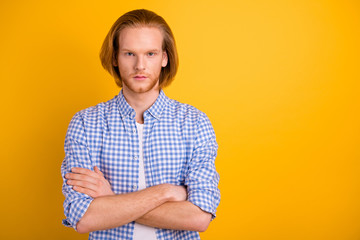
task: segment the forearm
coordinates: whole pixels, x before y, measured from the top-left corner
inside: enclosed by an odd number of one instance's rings
[[[195,205],[188,201],[181,201],[179,202],[167,202],[161,205],[150,211],[136,220],[138,223],[149,226],[154,227],[166,229],[183,230],[197,231],[202,232],[206,230],[211,220],[212,216],[210,213],[205,212]]]
[[[77,232],[84,233],[99,230],[103,230],[121,226],[135,220],[150,211],[159,206],[167,201],[172,200],[168,190],[171,187],[163,183],[163,185],[154,186],[140,191],[126,194],[121,194],[113,196],[107,196],[94,199],[84,215],[77,224]]]

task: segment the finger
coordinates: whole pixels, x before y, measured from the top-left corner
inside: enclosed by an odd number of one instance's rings
[[[100,180],[98,175],[95,175],[95,177],[82,174],[72,173],[67,173],[65,176],[66,179],[70,180],[74,180],[85,181],[97,185]]]
[[[74,190],[80,193],[83,193],[89,196],[94,198],[96,197],[96,193],[93,191],[89,189],[77,186],[74,186],[73,189]]]
[[[83,168],[74,167],[71,169],[71,173],[73,173],[82,175],[95,178],[99,178],[99,174],[98,174],[93,171],[89,169]],[[75,175],[71,175],[69,176],[73,176]]]
[[[91,169],[77,167],[73,167],[71,170],[72,173],[77,173],[91,176],[95,176],[97,175],[93,172],[95,171],[89,170]]]
[[[104,176],[102,172],[101,172],[97,166],[95,166],[94,169],[95,173],[97,173],[101,175],[102,176]]]
[[[95,191],[98,189],[97,185],[95,185],[89,182],[84,181],[72,180],[68,180],[67,183],[69,185],[79,187],[85,188],[90,190]]]

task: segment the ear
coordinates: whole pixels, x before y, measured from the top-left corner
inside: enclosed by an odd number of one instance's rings
[[[166,51],[163,52],[162,61],[162,67],[166,67],[168,62],[168,58],[167,53]]]

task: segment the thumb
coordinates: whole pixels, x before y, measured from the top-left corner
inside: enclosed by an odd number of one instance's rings
[[[94,170],[95,172],[102,175],[103,177],[103,174],[96,165],[94,168]]]

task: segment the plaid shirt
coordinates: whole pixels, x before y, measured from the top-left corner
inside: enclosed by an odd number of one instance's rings
[[[213,128],[206,115],[192,106],[180,103],[165,96],[162,89],[156,101],[144,114],[144,136],[143,151],[146,182],[147,187],[167,183],[187,186],[188,200],[205,211],[211,213],[215,218],[215,212],[220,200],[220,193],[218,188],[219,176],[215,169],[214,161],[217,154],[217,145]],[[65,195],[64,212],[67,218],[63,221],[63,225],[74,227],[86,211],[93,199],[88,195],[76,192],[66,184],[65,174],[71,171],[71,167],[80,167],[90,169],[97,165],[112,186],[112,190],[117,194],[131,193],[138,190],[139,166],[139,151],[135,112],[126,101],[121,90],[119,95],[108,101],[86,109],[75,114],[69,125],[65,140],[65,156],[61,168],[63,180],[63,194]],[[125,225],[109,230],[91,232],[88,239],[132,239],[134,227],[134,221]],[[199,239],[199,232],[162,229],[156,229],[157,239]]]

